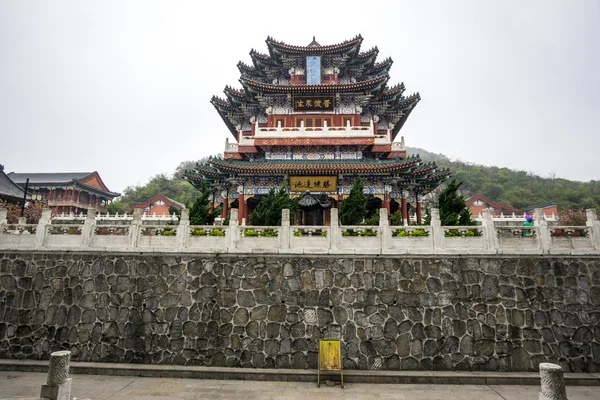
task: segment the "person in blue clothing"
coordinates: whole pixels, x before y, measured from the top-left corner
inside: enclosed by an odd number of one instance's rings
[[[533,216],[529,215],[526,215],[526,220],[523,224],[523,226],[531,227],[534,226],[533,220]],[[531,231],[527,229],[522,232],[523,237],[530,237],[532,236],[532,232]]]

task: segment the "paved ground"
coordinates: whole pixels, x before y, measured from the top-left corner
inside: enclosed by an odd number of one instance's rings
[[[348,384],[343,391],[339,386],[317,388],[316,384],[300,383],[248,381],[150,378],[92,375],[73,375],[73,396],[80,398],[88,398],[94,400],[123,400],[232,399],[279,399],[286,400],[309,399],[321,400],[330,399],[406,399],[429,400],[437,399],[468,400],[506,400],[529,399],[534,400],[538,398],[539,386],[433,385]],[[39,396],[40,386],[45,383],[46,373],[0,371],[0,399],[11,398],[30,398]],[[568,400],[600,399],[600,386],[567,387]]]

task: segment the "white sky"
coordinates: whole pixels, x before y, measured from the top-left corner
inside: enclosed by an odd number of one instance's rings
[[[308,45],[314,34],[321,45],[338,43],[360,34],[364,37],[363,50],[378,46],[380,61],[389,56],[394,60],[389,85],[404,82],[408,93],[420,92],[422,99],[401,131],[408,145],[479,164],[503,166],[578,180],[600,179],[600,118],[600,1],[480,1],[238,1],[16,1],[0,0],[0,162],[7,172],[37,172],[98,171],[110,190],[122,191],[126,186],[143,183],[157,173],[172,173],[179,163],[222,152],[229,132],[209,101],[212,95],[221,95],[225,84],[240,88],[237,61],[251,62],[248,52],[253,48],[267,54],[266,36],[295,45]]]

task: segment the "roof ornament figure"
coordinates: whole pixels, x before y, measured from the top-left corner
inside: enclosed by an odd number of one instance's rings
[[[316,47],[323,47],[316,41],[315,36],[316,35],[313,35],[313,39],[310,44],[306,47],[312,48],[311,47],[313,48]]]

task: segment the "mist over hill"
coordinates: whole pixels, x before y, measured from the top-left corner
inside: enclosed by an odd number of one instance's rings
[[[567,179],[552,177],[542,177],[527,171],[514,170],[504,167],[484,166],[459,160],[452,160],[444,154],[432,153],[420,148],[407,147],[407,154],[419,154],[424,161],[435,161],[439,167],[449,168],[455,178],[464,182],[461,188],[466,196],[481,194],[493,201],[506,204],[518,208],[527,207],[554,201],[558,203],[559,209],[570,209],[575,210],[591,208],[596,208],[600,213],[600,182],[594,180],[587,182],[572,181]]]

